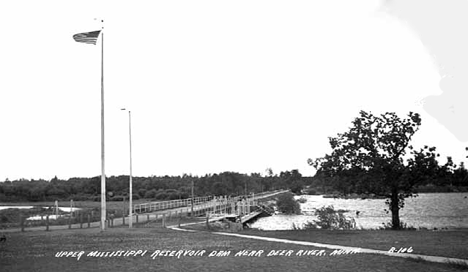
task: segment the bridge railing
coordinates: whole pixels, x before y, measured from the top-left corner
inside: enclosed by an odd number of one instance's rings
[[[135,224],[149,222],[153,220],[162,220],[164,226],[167,220],[174,220],[186,216],[203,216],[209,214],[235,214],[239,216],[248,214],[256,209],[257,200],[264,197],[285,191],[287,190],[276,190],[247,196],[225,197],[227,196],[219,197],[207,196],[194,198],[194,206],[192,210],[191,205],[191,199],[181,199],[168,201],[152,202],[139,204],[135,204],[133,208],[136,211],[130,219],[123,209],[120,213],[108,215],[108,219],[106,224],[110,227],[121,225],[126,225],[131,219]],[[82,228],[99,227],[100,223],[100,211],[82,212],[81,211],[76,214],[71,214],[58,220],[53,220],[48,214],[39,222],[32,223],[27,221],[25,217],[20,217],[19,222],[6,227],[13,231],[17,229],[24,231],[26,227],[29,230],[44,230]],[[162,210],[160,213],[149,213],[152,211],[157,211]]]
[[[183,207],[191,206],[191,201],[192,201],[191,197],[186,199],[181,199],[165,201],[161,201],[145,203],[137,204],[133,205],[133,211],[137,213],[144,213],[156,211],[169,209]],[[194,205],[207,202],[213,198],[212,196],[205,196],[203,197],[198,197],[194,198]]]
[[[165,201],[161,201],[145,203],[137,204],[133,205],[133,211],[137,213],[145,213],[163,210],[183,207],[187,207],[191,206],[191,197],[186,199],[181,199]],[[251,195],[243,196],[230,197],[224,196],[214,196],[194,197],[194,206],[204,203],[212,202],[215,203],[229,201],[229,203],[236,202],[243,199],[250,198],[260,198],[286,190],[275,190]]]

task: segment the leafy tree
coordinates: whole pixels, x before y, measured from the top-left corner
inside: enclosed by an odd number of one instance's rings
[[[291,191],[292,192],[296,194],[301,194],[304,186],[304,182],[301,180],[293,180],[289,186],[289,187]]]
[[[37,201],[46,200],[46,194],[47,182],[45,181],[30,181],[31,185],[29,191],[29,195],[28,199],[32,201]]]
[[[436,185],[440,186],[447,185],[452,183],[453,175],[454,171],[456,167],[452,159],[452,157],[448,156],[447,161],[444,165],[440,166],[438,171],[436,177],[433,182]]]
[[[137,191],[138,195],[142,198],[144,197],[147,191],[148,190],[141,188],[143,189],[138,189]]]
[[[295,170],[282,172],[280,173],[280,177],[286,185],[292,192],[296,194],[300,194],[303,188],[303,185],[302,176],[299,171],[296,168]]]
[[[83,186],[84,189],[84,193],[93,195],[97,195],[100,194],[101,183],[101,179],[100,175],[89,179],[85,182],[86,186]]]
[[[155,196],[156,199],[161,200],[166,200],[168,198],[168,194],[163,190],[160,191],[159,190]]]
[[[158,192],[154,189],[152,189],[150,190],[145,192],[144,197],[146,199],[151,199],[155,198]]]
[[[387,198],[387,203],[392,214],[392,229],[400,229],[400,225],[399,210],[404,207],[404,199],[414,195],[415,187],[437,171],[435,148],[426,146],[418,152],[409,144],[414,134],[418,131],[421,121],[419,114],[410,112],[407,118],[401,119],[394,113],[387,113],[377,116],[361,110],[359,117],[355,118],[349,131],[339,134],[335,137],[328,137],[333,152],[315,160],[308,159],[309,164],[313,165],[319,172],[335,182],[335,186],[348,193],[352,192],[363,193],[373,193]]]
[[[289,193],[285,193],[278,196],[276,203],[279,211],[285,214],[299,214],[300,212],[300,206],[298,202],[294,199],[293,194]]]
[[[48,187],[46,193],[49,198],[58,199],[62,199],[66,198],[67,195],[65,190],[64,190],[59,187],[55,187],[51,186],[52,187]]]
[[[459,186],[468,186],[468,172],[463,162],[461,162],[459,168],[457,168],[454,172],[454,185]]]
[[[221,182],[215,182],[212,186],[212,191],[214,195],[226,195],[227,193],[227,189],[225,185]]]

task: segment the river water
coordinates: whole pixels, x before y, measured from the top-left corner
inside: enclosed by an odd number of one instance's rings
[[[391,221],[391,214],[383,211],[389,207],[385,204],[385,199],[342,199],[324,198],[320,195],[305,195],[300,197],[307,199],[306,203],[301,203],[301,210],[308,214],[296,215],[275,215],[258,219],[249,227],[265,230],[286,230],[293,229],[293,224],[297,227],[301,228],[303,224],[318,218],[313,215],[313,211],[324,206],[333,205],[336,210],[340,209],[347,210],[344,214],[355,219],[357,228],[362,229],[376,229]],[[420,228],[437,229],[446,228],[468,228],[468,193],[431,193],[429,194],[421,194],[417,197],[405,199],[405,208],[400,210],[400,219],[409,226]]]
[[[0,206],[0,210],[11,209],[32,209],[35,207],[33,206]],[[69,212],[74,212],[80,210],[81,210],[81,208],[71,207],[58,207],[58,209],[62,212],[71,213]],[[36,215],[36,216],[29,217],[25,220],[42,220],[46,217],[45,216]],[[54,214],[49,216],[49,219],[56,219],[62,216],[63,215],[56,215]],[[50,208],[48,207],[42,207],[45,208]]]

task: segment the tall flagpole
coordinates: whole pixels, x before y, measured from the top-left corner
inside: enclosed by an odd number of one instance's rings
[[[104,33],[103,20],[101,20],[101,30],[83,33],[80,33],[73,35],[73,39],[77,42],[96,45],[100,33],[102,37],[101,46],[101,171],[102,169],[101,178],[101,218],[100,227],[103,232],[106,228],[106,220],[107,216],[106,209],[106,190],[105,167],[105,163],[104,126],[104,66],[103,62],[104,56]]]
[[[101,49],[101,171],[102,169],[101,178],[101,231],[104,231],[106,228],[106,219],[107,215],[106,208],[106,189],[105,166],[105,146],[104,141],[105,143],[104,132],[104,70],[104,66],[103,62],[104,56],[104,30],[103,32],[104,27],[102,25],[101,34],[101,44],[102,48]],[[103,20],[100,21],[103,23]]]

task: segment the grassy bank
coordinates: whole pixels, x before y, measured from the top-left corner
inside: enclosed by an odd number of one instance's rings
[[[281,231],[271,231],[245,230],[241,233],[252,235],[281,238],[294,240],[315,242],[319,243],[358,247],[388,251],[393,247],[397,249],[412,247],[414,254],[430,255],[464,259],[468,259],[468,230],[464,229],[463,230],[435,231],[426,230],[414,231],[371,230],[351,230],[347,231],[317,230]]]
[[[331,256],[331,250],[326,250],[323,256],[297,256],[299,251],[317,249],[312,247],[277,243],[216,235],[209,232],[180,232],[149,224],[134,229],[114,228],[100,233],[98,229],[56,231],[52,232],[32,232],[8,234],[7,241],[0,244],[0,266],[2,271],[326,271],[461,271],[453,266],[422,261],[376,255],[364,254],[341,255]],[[424,247],[443,246],[445,239],[455,240],[456,234],[445,232],[437,233],[432,242],[427,240],[430,235],[418,239],[412,238],[415,232],[402,232],[398,235],[385,232],[373,231],[351,233],[347,232],[325,232],[319,231],[306,233],[301,231],[291,232],[265,232],[243,231],[241,233],[283,238],[292,238],[337,244],[350,244],[354,246],[376,246],[381,242],[388,241],[382,247],[386,249],[397,241],[411,241],[415,251]],[[87,255],[92,252],[132,251],[130,250],[146,252],[143,256],[92,257]],[[160,256],[152,258],[151,254],[158,250],[184,250],[198,252],[198,256]],[[58,252],[84,252],[80,259],[69,257],[55,257]],[[257,256],[235,256],[236,253],[244,250],[257,251]],[[292,256],[267,256],[273,250],[278,253],[282,250],[290,251]],[[231,252],[227,257],[208,257],[215,251]],[[459,237],[466,237],[466,232],[462,233]],[[455,244],[454,252],[459,250]]]
[[[325,230],[317,229],[295,230],[267,231],[251,229],[244,229],[240,234],[280,238],[299,241],[303,241],[327,244],[366,248],[387,251],[393,247],[397,250],[401,248],[412,248],[414,254],[438,256],[453,258],[468,259],[468,229],[460,229],[439,231],[425,230],[402,230],[398,231],[388,230]],[[207,231],[206,223],[187,226],[184,228],[199,231]],[[210,230],[217,231],[229,231],[211,226]]]

